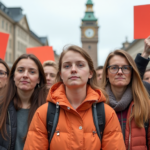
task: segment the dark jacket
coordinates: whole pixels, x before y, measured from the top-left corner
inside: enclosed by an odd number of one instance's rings
[[[8,108],[8,112],[6,124],[6,128],[8,136],[6,136],[6,140],[3,138],[1,134],[0,135],[0,150],[14,150],[15,146],[16,137],[17,129],[17,114],[15,109],[14,106],[13,102],[11,102]]]
[[[135,59],[135,62],[139,71],[141,78],[142,80],[143,78],[144,74],[146,70],[146,68],[148,64],[150,59],[149,58],[147,59],[143,58],[140,53],[138,54],[137,55]],[[144,81],[143,82],[143,83],[149,94],[150,96],[150,84],[148,82]]]
[[[148,59],[150,58],[146,59],[141,56],[141,53],[138,53],[135,59],[135,62],[139,71],[141,78],[142,80],[144,75],[144,74],[146,70],[146,68],[148,64],[150,59]]]

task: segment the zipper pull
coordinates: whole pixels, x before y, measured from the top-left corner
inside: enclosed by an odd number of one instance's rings
[[[98,133],[96,132],[98,131],[93,131],[93,137],[94,135],[94,134]]]
[[[58,137],[60,135],[59,131],[60,130],[56,131]]]

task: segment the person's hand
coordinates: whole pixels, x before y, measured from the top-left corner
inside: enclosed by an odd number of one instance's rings
[[[144,50],[141,56],[147,59],[148,59],[148,58],[150,54],[150,36],[147,38],[146,38],[144,42],[145,44]]]

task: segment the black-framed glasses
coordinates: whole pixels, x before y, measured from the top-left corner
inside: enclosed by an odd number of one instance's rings
[[[111,73],[115,74],[118,73],[119,69],[121,69],[124,74],[127,74],[131,72],[132,70],[132,66],[128,65],[123,65],[125,66],[120,67],[116,65],[111,65],[113,66],[109,66],[107,67]]]
[[[2,78],[6,76],[7,74],[8,73],[2,70],[0,70],[0,78]]]

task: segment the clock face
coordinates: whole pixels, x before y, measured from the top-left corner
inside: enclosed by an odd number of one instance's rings
[[[85,36],[89,38],[90,38],[94,36],[94,30],[89,28],[90,29],[85,30]]]

